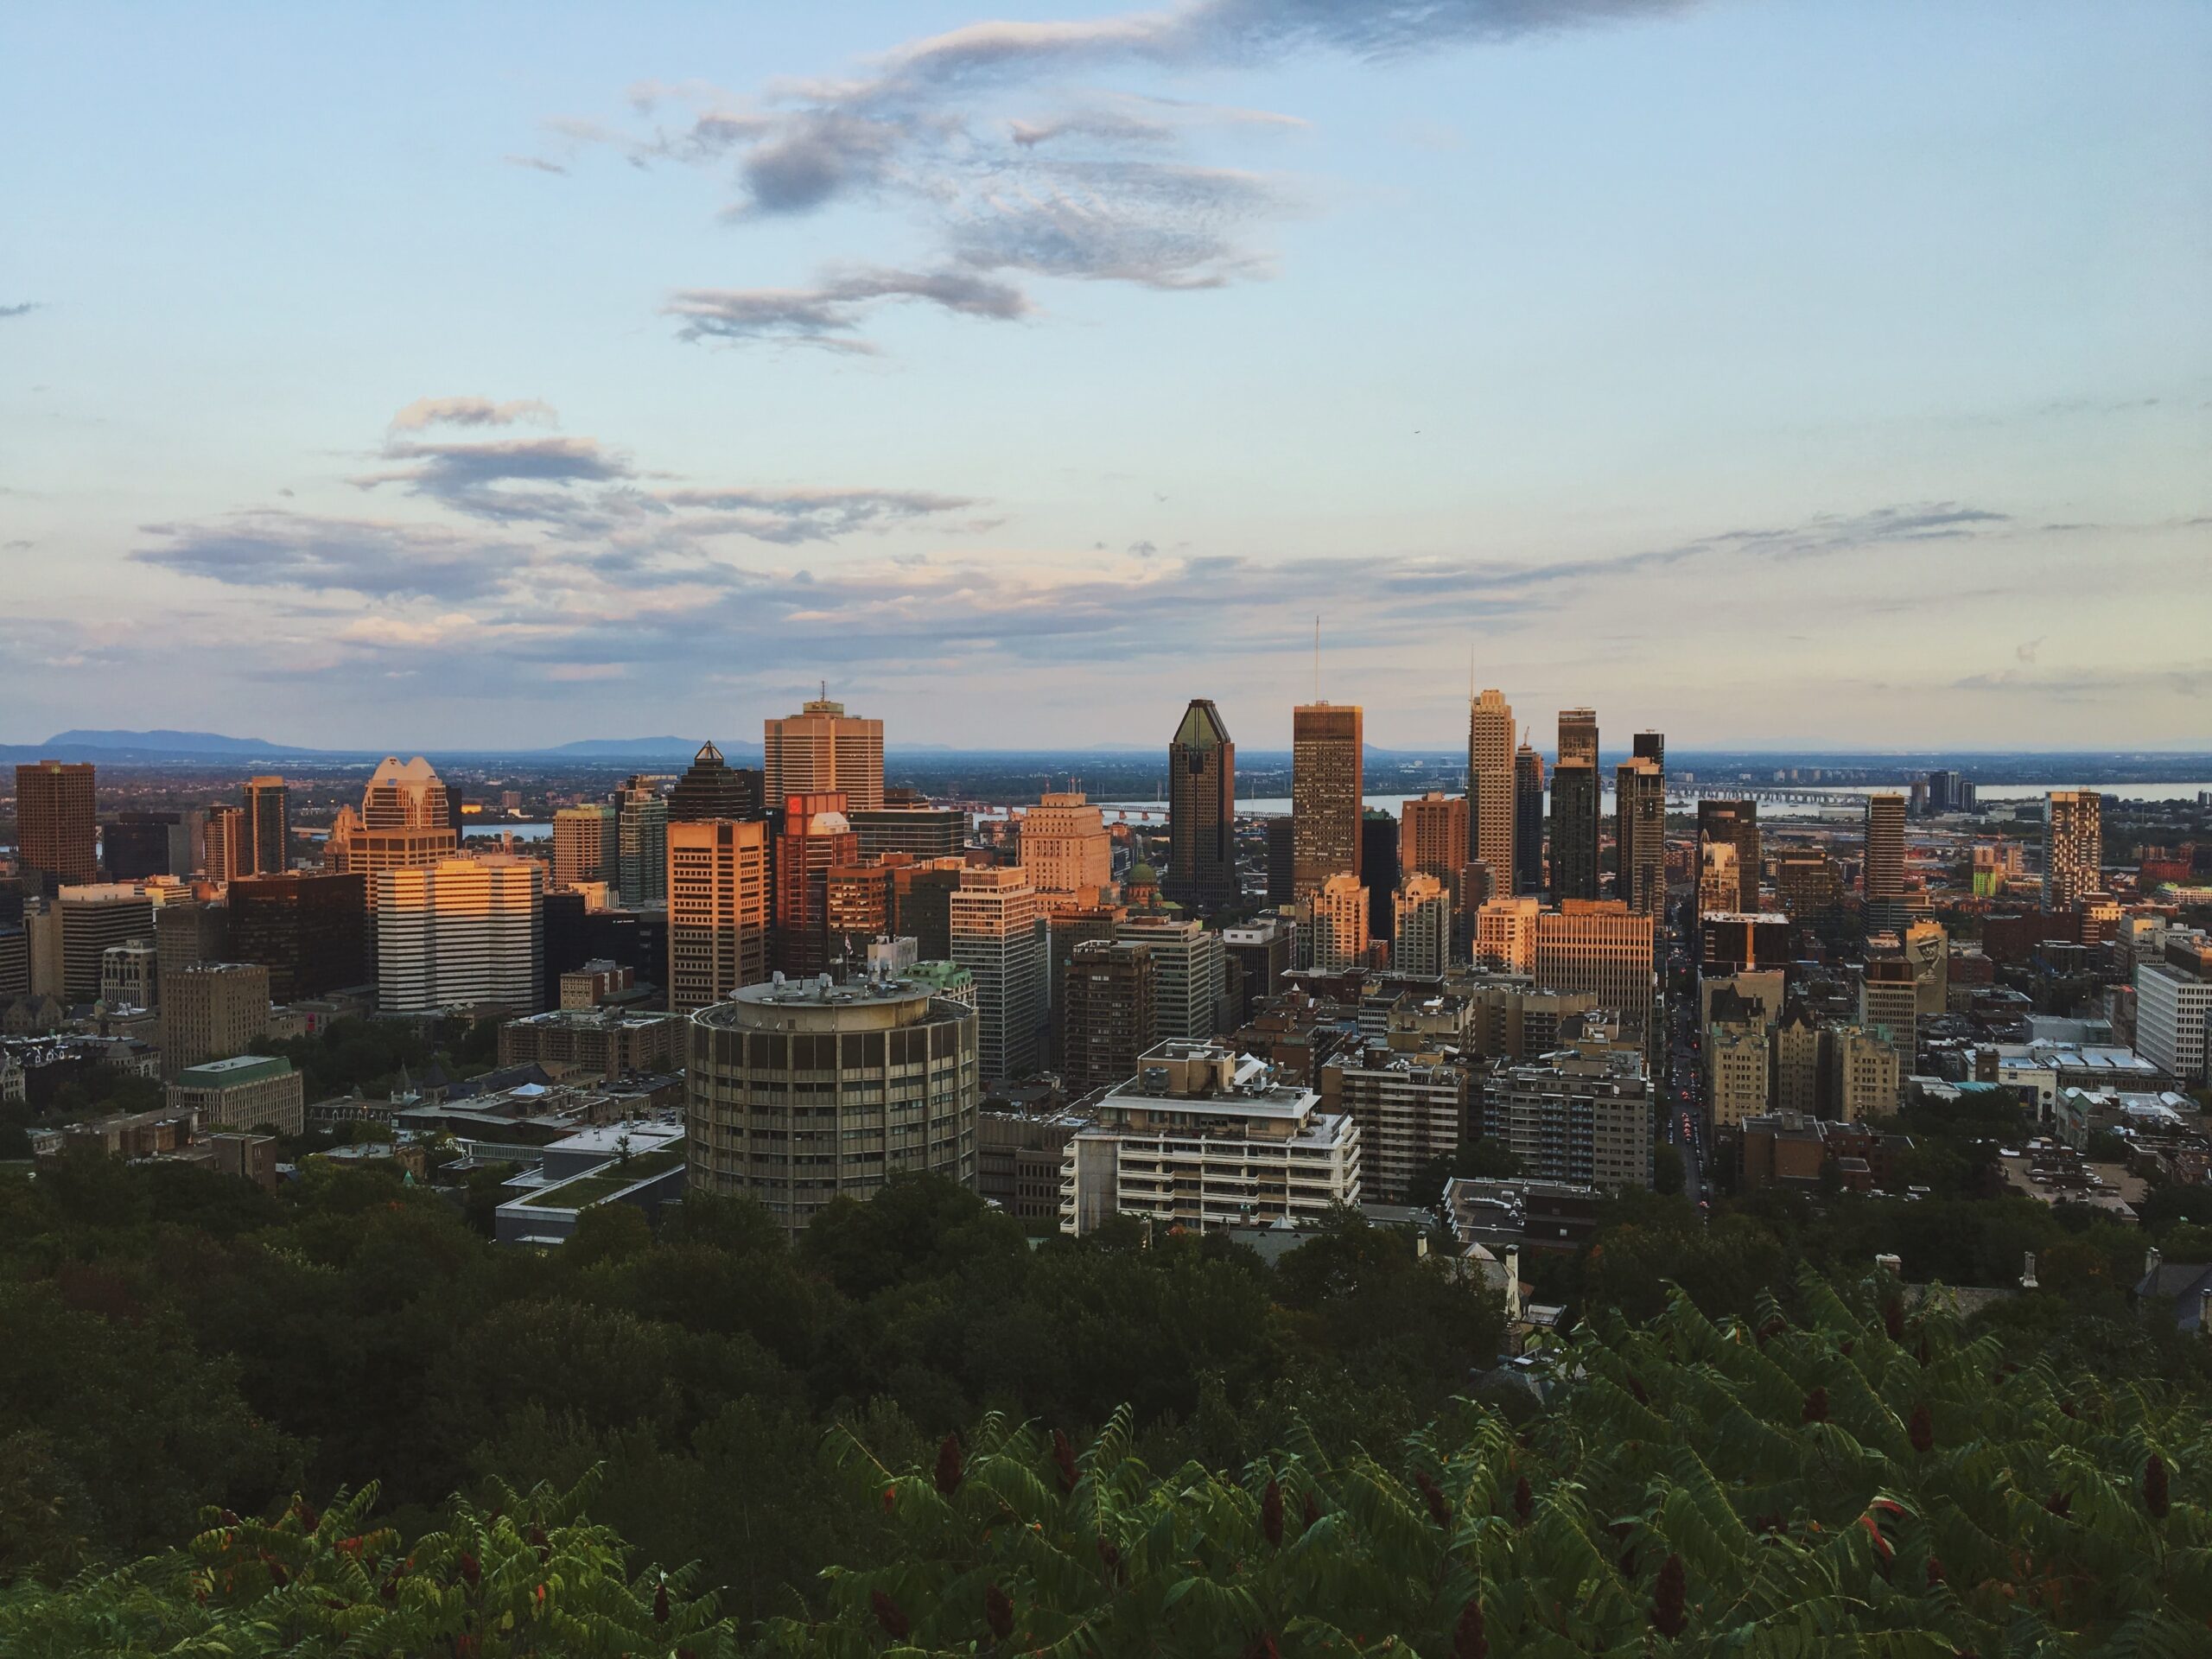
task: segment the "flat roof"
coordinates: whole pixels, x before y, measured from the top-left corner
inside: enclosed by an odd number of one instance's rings
[[[291,1062],[283,1058],[246,1055],[209,1062],[181,1070],[175,1082],[181,1088],[221,1088],[292,1074]]]

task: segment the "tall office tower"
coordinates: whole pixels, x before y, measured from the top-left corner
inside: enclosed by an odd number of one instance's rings
[[[709,1005],[770,976],[772,928],[769,893],[767,823],[759,817],[677,820],[667,825],[668,961],[665,984],[670,1010],[684,1013]]]
[[[1488,688],[1470,702],[1468,774],[1470,810],[1468,862],[1481,861],[1489,866],[1495,892],[1508,892],[1515,882],[1516,832],[1515,730],[1512,709],[1499,690]]]
[[[1442,880],[1433,875],[1415,871],[1393,895],[1395,914],[1391,966],[1394,973],[1421,977],[1441,976],[1449,964],[1452,925],[1451,897]]]
[[[1781,908],[1796,922],[1812,925],[1832,917],[1840,906],[1842,886],[1837,866],[1823,849],[1778,852],[1776,867],[1776,887]]]
[[[159,983],[156,948],[150,938],[142,938],[109,946],[103,953],[99,1004],[110,1014],[156,1009],[158,1006]]]
[[[950,899],[960,885],[964,860],[947,856],[912,867],[893,870],[893,934],[916,939],[918,957],[922,962],[950,960]]]
[[[764,781],[766,799],[772,804],[795,794],[843,793],[851,810],[874,811],[884,804],[882,721],[847,715],[842,702],[824,698],[805,702],[799,715],[764,721]]]
[[[1600,787],[1595,765],[1580,757],[1561,760],[1553,772],[1551,784],[1551,827],[1548,857],[1551,895],[1554,901],[1595,899],[1599,895],[1599,830]]]
[[[1401,868],[1405,871],[1422,873],[1454,880],[1467,861],[1471,834],[1467,799],[1432,791],[1417,799],[1408,799],[1402,806],[1399,842]]]
[[[460,842],[452,811],[454,798],[425,759],[419,756],[404,764],[393,756],[382,760],[365,787],[359,811],[342,807],[325,843],[324,868],[331,872],[374,874],[386,869],[427,867],[456,856]],[[211,811],[209,823],[212,837],[214,816]]]
[[[1169,745],[1169,804],[1170,855],[1161,884],[1165,896],[1202,915],[1235,906],[1240,896],[1235,842],[1235,746],[1212,700],[1195,698],[1190,702]]]
[[[1698,845],[1702,869],[1704,849],[1711,844],[1725,844],[1735,849],[1732,861],[1738,890],[1718,908],[1752,913],[1760,908],[1759,888],[1762,854],[1756,800],[1701,798],[1698,804]]]
[[[230,960],[228,933],[228,904],[181,900],[162,905],[155,912],[155,932],[161,974],[165,977],[203,963]],[[365,976],[357,975],[354,983],[362,982]]]
[[[1916,1052],[1919,995],[1913,964],[1904,957],[1875,958],[1866,962],[1859,990],[1859,1025],[1884,1037],[1895,1046],[1908,1073],[1911,1071]]]
[[[100,1000],[105,954],[110,946],[156,938],[156,905],[142,887],[137,884],[111,883],[65,887],[48,904],[47,944],[52,947],[56,992],[67,1004],[90,1004]],[[35,935],[30,944],[35,957],[41,940]]]
[[[760,770],[731,767],[711,741],[702,746],[666,798],[670,823],[717,820],[752,820],[765,817],[764,779]]]
[[[1575,760],[1586,760],[1594,769],[1599,762],[1599,729],[1595,710],[1586,708],[1561,710],[1559,715],[1557,759],[1561,762]]]
[[[212,881],[226,882],[248,872],[251,855],[245,810],[238,805],[218,804],[208,808],[202,823],[199,871]]]
[[[1478,960],[1497,963],[1515,975],[1530,976],[1535,972],[1536,931],[1542,907],[1541,899],[1532,894],[1497,898],[1486,902],[1478,910],[1474,950]]]
[[[1900,794],[1879,793],[1868,796],[1865,813],[1862,878],[1863,896],[1868,906],[1900,905],[1904,895],[1905,798]]]
[[[246,1053],[268,1032],[270,1001],[270,980],[267,969],[252,963],[214,963],[197,965],[165,976],[161,1014],[162,1068],[164,1077],[173,1077],[185,1067]]]
[[[912,867],[912,860],[903,854],[872,859],[863,853],[854,861],[830,866],[825,878],[824,925],[832,972],[857,968],[870,961],[869,949],[879,941],[896,937],[892,920],[895,910],[894,881],[899,868]],[[920,960],[918,949],[913,962]],[[912,965],[902,961],[897,966]]]
[[[2094,791],[2051,791],[2046,797],[2042,907],[2046,910],[2071,909],[2090,894],[2101,892],[2101,795]]]
[[[1298,923],[1300,935],[1300,966],[1323,973],[1341,972],[1365,965],[1368,951],[1369,895],[1357,876],[1340,871],[1299,902]]]
[[[19,868],[25,876],[39,877],[47,893],[62,886],[88,886],[99,880],[94,796],[95,767],[91,764],[45,761],[16,766],[16,845]]]
[[[1299,899],[1317,892],[1336,874],[1360,876],[1360,823],[1363,807],[1363,714],[1359,706],[1319,703],[1294,708],[1293,757],[1294,895]]]
[[[31,995],[29,940],[26,929],[18,923],[0,924],[0,1012],[4,1012],[9,1001]]]
[[[189,875],[189,852],[181,861],[176,858],[177,844],[184,834],[180,815],[176,812],[130,810],[119,813],[101,830],[101,862],[110,880],[138,880],[152,875]]]
[[[1363,811],[1362,823],[1362,879],[1370,893],[1369,933],[1371,939],[1391,940],[1395,936],[1395,911],[1393,900],[1400,879],[1401,861],[1398,820],[1385,812],[1370,809]]]
[[[1969,793],[1963,775],[1955,770],[1940,769],[1928,773],[1924,780],[1928,811],[1932,817],[1968,810]]]
[[[543,867],[534,860],[496,855],[481,857],[448,857],[433,865],[388,868],[372,874],[378,1008],[382,1014],[422,1014],[475,1005],[496,1005],[521,1014],[536,1012],[542,990]]]
[[[1662,733],[1648,729],[1636,734],[1632,740],[1631,759],[1649,760],[1664,772],[1664,738]]]
[[[756,1199],[796,1235],[828,1204],[841,1197],[866,1201],[899,1173],[929,1172],[972,1190],[977,1179],[978,1021],[976,1011],[916,978],[878,977],[825,989],[816,983],[767,983],[749,987],[690,1016],[688,1141],[691,1190]],[[802,1120],[793,1108],[794,1100],[811,1101]]]
[[[962,856],[968,837],[969,822],[966,813],[957,807],[937,807],[909,788],[887,788],[885,803],[878,810],[864,811],[848,807],[847,817],[858,837],[862,856],[906,854],[919,861]]]
[[[370,878],[359,873],[290,872],[285,874],[238,878],[228,888],[226,952],[230,960],[258,964],[266,969],[270,995],[283,1003],[367,984],[373,976],[367,912]]]
[[[950,924],[951,959],[973,975],[980,1028],[978,1053],[981,1074],[988,1082],[1019,1080],[1038,1069],[1039,1034],[1046,1019],[1047,977],[1042,916],[1036,894],[1019,869],[1001,868],[965,869],[951,898]]]
[[[1226,957],[1221,933],[1208,930],[1195,918],[1183,918],[1171,912],[1154,912],[1132,913],[1115,925],[1116,939],[1145,944],[1151,951],[1155,978],[1156,1029],[1160,1039],[1206,1039],[1214,1034],[1224,991]]]
[[[1616,894],[1637,912],[1662,914],[1666,898],[1664,781],[1660,763],[1648,757],[1632,758],[1618,767],[1616,777],[1616,831],[1617,871]]]
[[[1568,901],[1555,912],[1541,913],[1536,920],[1535,974],[1538,985],[1551,989],[1588,992],[1598,998],[1599,1007],[1619,1012],[1624,1027],[1648,1044],[1653,1038],[1655,917],[1633,913],[1620,901]]]
[[[1050,909],[1060,902],[1093,903],[1112,882],[1112,842],[1100,808],[1088,803],[1084,794],[1077,792],[1044,793],[1038,805],[1027,810],[1020,827],[1020,863],[1032,886]]]
[[[778,969],[791,976],[816,976],[829,970],[832,954],[828,931],[828,875],[830,868],[858,861],[858,841],[845,816],[846,798],[839,792],[790,794],[783,798],[781,823],[773,850],[775,959]]]
[[[1117,927],[1130,915],[1126,905],[1101,903],[1084,906],[1065,905],[1054,911],[1050,918],[1048,945],[1049,976],[1048,996],[1051,1036],[1046,1063],[1049,1068],[1065,1071],[1067,1065],[1066,982],[1077,947],[1096,941],[1113,942]]]
[[[1540,894],[1544,888],[1544,766],[1541,754],[1524,741],[1516,749],[1514,756],[1515,858],[1510,889],[1516,894]]]
[[[1150,946],[1139,941],[1092,939],[1074,945],[1064,980],[1065,1004],[1063,1012],[1064,1087],[1071,1097],[1123,1082],[1137,1075],[1139,1057],[1158,1042],[1155,975]]]
[[[1266,894],[1269,904],[1287,905],[1295,899],[1295,818],[1287,816],[1265,820]]]
[[[620,874],[617,813],[612,804],[592,803],[557,809],[553,822],[551,880],[555,887],[566,888],[586,883],[604,883],[619,889]]]
[[[263,776],[251,779],[244,790],[244,814],[243,857],[238,875],[281,874],[290,868],[291,831],[288,785],[282,777]]]
[[[2178,1080],[2183,1088],[2195,1090],[2212,1081],[2212,982],[2177,961],[2139,961],[2134,971],[2137,1007],[2137,1046],[2143,1057]]]
[[[1249,924],[1224,928],[1220,931],[1225,957],[1242,969],[1240,1002],[1230,1011],[1233,1018],[1228,1027],[1232,1030],[1249,1020],[1257,1001],[1279,994],[1282,977],[1293,966],[1296,931],[1279,915],[1262,917]]]
[[[658,910],[665,908],[668,810],[666,801],[646,779],[632,776],[617,793],[617,874],[621,906],[632,910]]]

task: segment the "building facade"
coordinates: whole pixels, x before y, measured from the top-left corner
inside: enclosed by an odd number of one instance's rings
[[[1544,830],[1545,772],[1541,754],[1524,741],[1515,751],[1515,862],[1511,890],[1514,894],[1539,895],[1545,888]]]
[[[270,997],[285,1003],[366,984],[373,978],[369,937],[369,877],[359,873],[302,872],[239,878],[230,883],[226,902],[228,926],[226,950],[236,960],[257,963],[268,969]]]
[[[881,720],[848,715],[842,702],[824,698],[806,702],[798,715],[764,721],[764,782],[766,800],[774,804],[791,795],[843,794],[849,810],[874,811],[884,806],[883,725]]]
[[[1653,1036],[1655,938],[1654,918],[1635,913],[1618,900],[1564,903],[1558,911],[1539,913],[1536,925],[1534,972],[1537,984],[1549,989],[1590,992],[1603,1007],[1618,1011],[1625,1025],[1649,1041]]]
[[[1169,746],[1169,861],[1161,880],[1165,896],[1204,916],[1236,905],[1241,894],[1235,838],[1235,746],[1212,700],[1194,698],[1188,705]]]
[[[167,1102],[171,1113],[190,1111],[201,1127],[251,1130],[267,1126],[281,1135],[297,1136],[304,1131],[303,1080],[286,1058],[243,1054],[186,1068],[168,1085]]]
[[[374,875],[378,1007],[384,1014],[433,1013],[454,1007],[495,1005],[520,1014],[536,1012],[543,995],[543,867],[534,861],[502,855],[477,858],[448,858],[433,866],[384,869]]]
[[[1468,761],[1469,833],[1466,861],[1485,863],[1491,873],[1494,893],[1512,892],[1516,877],[1516,732],[1513,710],[1500,690],[1487,688],[1470,703]]]
[[[95,767],[91,764],[45,760],[16,766],[16,846],[19,867],[26,875],[41,878],[48,890],[65,885],[90,885],[99,880],[95,804]]]
[[[976,987],[979,1059],[986,1083],[1017,1080],[1033,1074],[1039,1066],[1041,1035],[1047,1019],[1048,980],[1044,915],[1036,893],[1018,868],[972,868],[961,871],[959,886],[950,893],[949,926],[951,960],[970,971]]]
[[[1599,832],[1600,818],[1600,784],[1597,766],[1579,758],[1562,759],[1553,771],[1551,784],[1551,830],[1548,851],[1551,894],[1554,903],[1597,899],[1599,891]]]
[[[1395,973],[1416,976],[1441,976],[1450,964],[1453,929],[1451,895],[1444,882],[1434,875],[1417,872],[1408,876],[1393,896],[1395,918],[1390,965]]]
[[[2051,791],[2046,797],[2042,904],[2045,910],[2069,909],[2078,906],[2091,894],[2101,892],[2101,794],[2093,791]]]
[[[1319,892],[1332,875],[1360,876],[1363,764],[1363,712],[1358,706],[1322,703],[1297,706],[1294,711],[1292,802],[1293,895],[1299,899]]]
[[[1878,793],[1869,795],[1865,810],[1863,836],[1862,889],[1866,904],[1871,907],[1900,906],[1904,896],[1905,797],[1896,793]]]
[[[1099,806],[1090,804],[1080,791],[1046,793],[1022,816],[1020,835],[1020,864],[1031,886],[1050,908],[1059,900],[1093,904],[1112,883],[1112,842]]]
[[[765,817],[766,799],[762,772],[756,769],[731,767],[713,742],[703,743],[666,798],[669,823],[724,820],[746,821]]]
[[[1123,1082],[1135,1075],[1140,1058],[1157,1043],[1156,976],[1150,946],[1137,940],[1090,939],[1074,945],[1063,981],[1065,1004],[1061,1011],[1064,1087],[1071,1097]]]
[[[173,1077],[186,1068],[248,1052],[268,1031],[270,1004],[270,976],[266,968],[251,963],[210,963],[186,968],[165,976],[161,1024],[161,1045],[164,1075]]]
[[[742,988],[770,977],[772,939],[769,886],[767,824],[754,818],[679,819],[667,824],[668,960],[665,983],[669,1009],[683,1014],[723,1000]]]
[[[1638,913],[1662,915],[1666,901],[1665,814],[1664,775],[1659,762],[1649,757],[1635,757],[1619,766],[1616,772],[1616,896]]]

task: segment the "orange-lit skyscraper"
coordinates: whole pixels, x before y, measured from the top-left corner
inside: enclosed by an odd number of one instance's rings
[[[17,844],[20,866],[26,874],[41,875],[50,887],[95,884],[99,879],[94,800],[94,766],[43,760],[16,767]]]
[[[1358,706],[1319,702],[1294,708],[1293,788],[1294,895],[1301,898],[1319,892],[1333,874],[1361,874],[1361,824],[1363,804],[1363,713]]]

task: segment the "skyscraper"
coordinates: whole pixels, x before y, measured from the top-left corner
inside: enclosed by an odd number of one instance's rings
[[[41,877],[47,887],[93,884],[99,878],[94,794],[95,767],[90,763],[70,764],[45,760],[16,766],[16,839],[19,865],[24,874]]]
[[[1549,866],[1551,895],[1555,902],[1571,899],[1595,899],[1599,895],[1599,784],[1595,763],[1579,756],[1561,759],[1552,774]]]
[[[1195,919],[1160,910],[1131,913],[1115,923],[1114,936],[1117,940],[1143,943],[1151,950],[1155,984],[1156,1032],[1160,1039],[1205,1039],[1214,1034],[1226,976],[1226,957],[1223,935]]]
[[[1383,811],[1366,810],[1362,819],[1362,873],[1370,894],[1369,934],[1371,939],[1389,940],[1395,937],[1395,908],[1392,901],[1398,885],[1401,866],[1398,820]]]
[[[1090,804],[1081,791],[1045,793],[1037,806],[1028,809],[1020,822],[1020,862],[1032,886],[1048,906],[1062,901],[1091,903],[1112,883],[1112,842],[1099,807]]]
[[[1291,816],[1279,816],[1264,820],[1266,871],[1266,893],[1269,903],[1279,906],[1291,904],[1295,899],[1295,823]]]
[[[1663,774],[1656,760],[1638,756],[1621,764],[1617,770],[1616,798],[1617,895],[1639,913],[1659,914],[1664,910],[1666,890],[1664,835],[1665,804]]]
[[[1900,905],[1904,893],[1905,798],[1897,793],[1876,793],[1867,797],[1863,839],[1862,888],[1867,906]]]
[[[1363,807],[1363,713],[1359,706],[1319,703],[1297,706],[1294,711],[1293,781],[1294,895],[1301,898],[1319,891],[1333,874],[1346,874],[1357,880],[1361,872],[1360,823]]]
[[[653,785],[643,777],[632,776],[616,794],[617,869],[620,904],[625,909],[660,911],[666,905],[668,803]]]
[[[1762,852],[1756,801],[1749,798],[1730,800],[1700,798],[1698,804],[1699,847],[1701,869],[1705,846],[1718,842],[1732,847],[1738,891],[1722,908],[1749,913],[1758,912]]]
[[[1510,892],[1516,880],[1515,852],[1516,831],[1514,713],[1500,690],[1487,688],[1470,703],[1468,760],[1469,825],[1468,862],[1481,861],[1489,866],[1493,892]]]
[[[767,825],[762,818],[720,818],[677,820],[668,824],[668,957],[666,985],[669,1008],[683,1013],[707,1006],[769,977],[772,935],[769,896]]]
[[[1514,757],[1515,857],[1510,891],[1517,894],[1538,894],[1544,886],[1544,767],[1541,754],[1524,741],[1516,749]]]
[[[163,1076],[172,1077],[186,1067],[251,1052],[251,1046],[268,1032],[270,1001],[270,978],[266,968],[252,963],[214,963],[197,965],[163,976],[160,1027]]]
[[[980,1030],[978,1052],[981,1076],[988,1082],[1020,1079],[1037,1070],[1039,1035],[1046,1016],[1047,968],[1037,896],[1019,869],[972,868],[961,872],[960,885],[950,895],[950,938],[952,960],[969,969],[974,979]]]
[[[1601,1007],[1613,1009],[1647,1044],[1653,1039],[1655,917],[1632,913],[1624,903],[1614,901],[1564,902],[1557,912],[1543,912],[1535,918],[1535,975],[1538,985],[1552,989],[1591,993]]]
[[[102,830],[101,861],[111,880],[138,880],[152,875],[188,875],[191,872],[189,834],[178,812],[171,811],[127,810],[117,815]]]
[[[2051,791],[2046,796],[2044,861],[2042,902],[2044,910],[2070,909],[2088,894],[2101,891],[2101,796],[2095,791]]]
[[[1456,880],[1471,844],[1467,798],[1431,791],[1418,798],[1405,800],[1401,810],[1400,862],[1403,870],[1427,874],[1449,880]]]
[[[267,992],[278,1001],[289,1002],[363,985],[372,977],[367,914],[369,878],[359,873],[288,872],[281,875],[241,876],[230,882],[227,896],[228,950],[231,960],[261,964],[267,971]]]
[[[388,755],[379,763],[365,788],[360,810],[342,807],[325,843],[323,866],[329,871],[375,874],[385,869],[427,867],[455,855],[459,844],[451,795],[427,760],[419,756],[405,763]],[[211,810],[208,829],[212,876],[216,813]],[[373,904],[376,889],[372,880],[370,890]]]
[[[779,802],[791,794],[842,793],[850,810],[874,811],[883,805],[883,721],[847,715],[842,702],[824,698],[805,702],[800,715],[764,721],[764,789],[766,801]]]
[[[605,883],[611,888],[620,888],[620,866],[615,807],[607,803],[588,803],[556,810],[553,822],[551,880],[556,887],[566,888],[586,883]]]
[[[703,743],[666,798],[670,823],[759,819],[766,816],[763,772],[749,768],[732,768],[712,741]]]
[[[202,825],[199,869],[212,880],[226,882],[248,872],[251,855],[245,810],[238,805],[218,803],[207,810]]]
[[[785,795],[781,823],[774,849],[776,963],[788,976],[814,976],[828,970],[832,955],[828,931],[828,872],[835,866],[850,863],[858,857],[858,842],[845,816],[846,798],[835,791]]]
[[[1063,1011],[1065,1088],[1071,1096],[1120,1083],[1136,1076],[1139,1058],[1156,1043],[1155,976],[1150,946],[1142,941],[1091,939],[1074,945],[1064,980],[1065,1004]]]
[[[244,859],[237,874],[244,875],[282,874],[289,869],[291,837],[288,785],[282,777],[263,776],[251,778],[244,789]]]
[[[1417,872],[1411,874],[1393,896],[1395,921],[1390,965],[1394,973],[1425,977],[1442,976],[1449,963],[1452,927],[1451,899],[1443,881],[1435,875]]]
[[[1572,760],[1585,760],[1595,769],[1599,760],[1599,732],[1595,710],[1586,708],[1560,710],[1558,728],[1558,759],[1561,763]]]
[[[1235,747],[1212,700],[1192,699],[1169,746],[1170,857],[1161,882],[1165,896],[1203,915],[1235,905],[1239,896],[1235,842]]]
[[[378,1007],[384,1014],[417,1014],[480,1004],[497,1004],[519,1014],[535,1012],[543,991],[543,867],[532,859],[492,855],[445,859],[434,865],[385,868],[372,875]]]
[[[1635,734],[1632,740],[1631,758],[1651,760],[1664,772],[1664,740],[1662,733],[1647,729]]]
[[[1369,894],[1358,877],[1344,871],[1332,875],[1319,889],[1299,901],[1300,965],[1323,973],[1340,972],[1365,965],[1368,944]]]

